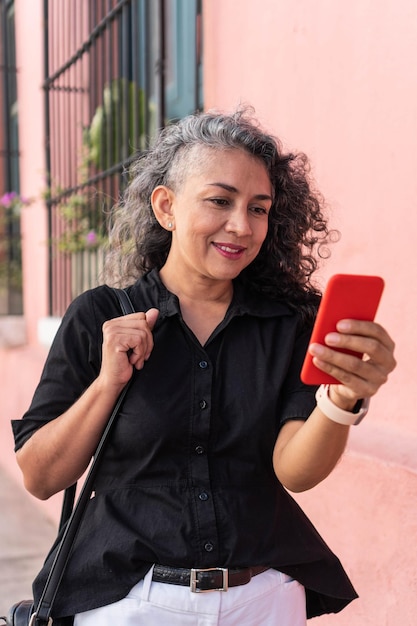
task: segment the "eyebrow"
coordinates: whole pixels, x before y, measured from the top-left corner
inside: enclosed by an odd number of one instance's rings
[[[211,183],[208,183],[208,186],[213,186],[220,187],[226,190],[227,191],[234,193],[238,193],[238,189],[235,187],[222,182],[215,182]],[[257,194],[253,197],[259,200],[268,200],[272,201],[274,199],[268,194]]]

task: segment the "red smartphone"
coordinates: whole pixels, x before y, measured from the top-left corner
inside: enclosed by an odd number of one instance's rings
[[[309,344],[316,343],[324,344],[324,339],[327,334],[336,330],[336,323],[342,319],[351,319],[373,321],[378,307],[384,286],[384,280],[378,276],[357,275],[349,274],[336,274],[330,278],[321,301]],[[301,372],[301,380],[305,383],[311,385],[341,383],[338,380],[315,367],[313,363],[313,357],[307,352]],[[362,357],[362,355],[345,349],[340,349],[340,351]]]

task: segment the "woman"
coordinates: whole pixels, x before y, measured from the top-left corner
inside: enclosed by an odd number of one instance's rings
[[[260,129],[244,110],[231,115],[208,113],[188,117],[163,131],[150,151],[137,160],[124,201],[115,213],[109,269],[126,284],[137,313],[121,317],[112,291],[105,285],[85,293],[73,302],[63,319],[31,406],[22,421],[14,422],[17,456],[28,490],[42,500],[74,483],[85,471],[118,395],[130,378],[134,377],[99,472],[95,492],[87,510],[54,609],[55,617],[74,616],[76,626],[192,624],[299,626],[316,614],[339,611],[357,596],[339,562],[288,493],[312,488],[332,471],[345,447],[350,427],[337,423],[315,404],[316,388],[303,385],[299,376],[318,302],[318,293],[310,281],[323,245],[331,238],[322,209],[321,197],[310,186],[306,156],[284,153],[279,143]],[[341,381],[330,387],[329,398],[334,407],[352,413],[359,400],[374,395],[394,367],[393,343],[384,329],[375,323],[347,320],[325,342],[310,348],[317,366]],[[368,355],[364,361],[331,349],[345,346]],[[45,579],[54,551],[35,582],[35,599]]]

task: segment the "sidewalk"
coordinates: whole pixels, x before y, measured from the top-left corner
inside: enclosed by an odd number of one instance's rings
[[[56,525],[40,509],[28,494],[0,466],[0,509],[1,513],[0,522],[0,615],[6,615],[11,605],[21,600],[32,598],[31,584],[33,579],[39,570],[56,536]]]

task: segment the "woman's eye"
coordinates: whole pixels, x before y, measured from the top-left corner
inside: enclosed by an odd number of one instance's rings
[[[251,211],[257,214],[262,215],[267,215],[268,213],[267,209],[264,207],[258,206],[254,206],[256,207],[251,207]]]
[[[223,207],[228,206],[229,202],[227,199],[223,198],[211,198],[211,202],[215,204],[216,206]]]

